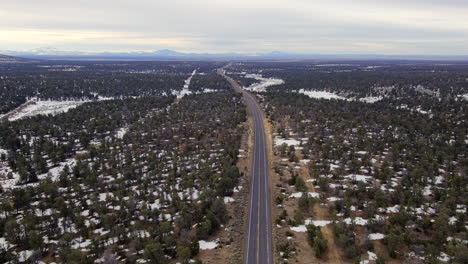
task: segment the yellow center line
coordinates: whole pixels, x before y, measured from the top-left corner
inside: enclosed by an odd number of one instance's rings
[[[260,228],[261,214],[261,194],[262,186],[261,181],[263,177],[265,181],[264,185],[266,193],[269,190],[267,174],[267,167],[261,170],[262,163],[260,159],[262,157],[267,160],[265,148],[257,148],[256,142],[260,142],[262,146],[266,143],[263,123],[263,116],[253,96],[241,89],[233,79],[223,74],[237,91],[237,88],[247,99],[250,103],[254,120],[254,152],[252,176],[252,186],[254,188],[255,176],[257,180],[257,184],[256,188],[258,192],[257,199],[257,229],[256,242],[257,246],[256,251],[256,260],[257,264],[260,264],[260,250],[261,232]],[[267,264],[270,264],[270,258],[269,251],[270,247],[269,240],[269,224],[267,221],[266,226],[266,238],[267,236],[266,247],[267,253],[266,260]],[[265,208],[266,220],[269,220],[268,207],[268,203]],[[250,226],[252,219],[250,216],[249,231],[247,242],[250,245]],[[249,258],[248,260],[250,246],[247,246],[247,254],[246,263],[249,264]],[[253,205],[253,195],[251,198],[251,208]],[[265,197],[266,201],[269,203],[268,197]],[[264,174],[262,178],[261,176],[262,170]],[[250,214],[252,216],[252,207]],[[252,187],[252,193],[254,190]]]
[[[261,208],[260,201],[261,197],[260,195],[261,191],[260,186],[261,186],[260,181],[260,169],[261,168],[257,167],[258,169],[257,179],[258,179],[257,183],[258,189],[257,210],[258,210],[257,217],[257,264],[261,263],[260,262],[260,215],[260,206]],[[255,113],[258,120],[258,112],[256,108],[255,109]],[[258,166],[261,164],[260,159],[256,159],[260,162],[258,162]],[[256,129],[256,133],[259,133],[258,128],[257,126]],[[259,149],[255,149],[256,153],[258,153]],[[252,103],[254,104],[253,100],[252,98]],[[254,123],[256,123],[255,127],[257,124],[257,122]],[[254,107],[253,108],[256,106],[254,105],[253,104]]]

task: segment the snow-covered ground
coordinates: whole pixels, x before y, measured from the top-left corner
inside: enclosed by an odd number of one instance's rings
[[[445,253],[443,252],[441,252],[439,257],[438,258],[439,261],[444,262],[449,262],[451,259],[451,257]]]
[[[275,146],[280,146],[284,144],[286,144],[288,146],[296,146],[300,145],[300,141],[293,139],[287,139],[279,138],[275,138]]]
[[[300,225],[298,226],[289,228],[293,231],[296,232],[305,232],[307,231],[307,227],[304,225]]]
[[[464,94],[457,96],[460,97],[465,100],[468,101],[468,92],[467,94]]]
[[[69,169],[71,170],[76,163],[76,160],[73,158],[69,159],[68,159],[65,161],[60,163],[60,165],[56,167],[50,169],[49,172],[38,176],[38,179],[41,180],[45,179],[50,176],[52,181],[57,181],[59,178],[60,174],[67,165],[68,165]]]
[[[224,203],[227,204],[234,202],[235,200],[231,197],[226,196],[225,198],[224,196]]]
[[[14,187],[19,180],[19,175],[17,172],[13,172],[10,167],[9,168],[8,162],[4,162],[0,160],[0,176],[2,176],[0,179],[0,185],[2,189],[10,189]],[[7,156],[8,151],[0,148],[0,156],[3,155]],[[11,174],[11,179],[6,177],[10,172]]]
[[[207,250],[214,249],[218,246],[218,242],[217,240],[213,241],[208,241],[200,240],[199,242],[199,246],[200,250]]]
[[[25,250],[18,253],[18,259],[20,263],[24,263],[25,262],[31,257],[34,252],[33,250]]]
[[[217,92],[217,90],[208,88],[203,88],[203,89],[202,93],[206,93]]]
[[[320,194],[316,192],[308,192],[308,196],[312,198],[320,198]]]
[[[349,98],[342,96],[339,95],[335,93],[325,91],[311,90],[300,89],[297,93],[303,94],[311,98],[320,99],[329,99],[327,100],[333,99],[340,100],[353,101],[357,101],[367,103],[374,103],[379,101],[383,99],[383,97],[379,96],[377,97],[371,96],[359,98]]]
[[[120,139],[122,139],[127,132],[128,131],[128,127],[123,127],[116,131],[116,137]]]
[[[182,90],[174,90],[172,93],[174,96],[175,94],[177,98],[181,98],[185,96],[185,95],[189,95],[193,93],[189,90],[190,83],[193,77],[196,73],[197,70],[194,70],[190,76],[185,80],[185,83]]]
[[[252,91],[255,92],[266,92],[266,88],[271,86],[284,84],[284,82],[282,79],[272,78],[265,78],[260,74],[246,74],[245,77],[248,78],[252,78],[260,82],[251,84],[249,87],[242,87],[246,90]]]
[[[291,230],[295,232],[306,232],[307,230],[307,225],[312,225],[320,227],[322,227],[332,223],[332,221],[324,220],[305,220],[305,221],[304,225],[299,225],[294,227],[290,227],[290,231]]]
[[[362,260],[358,263],[361,264],[369,264],[371,260],[372,261],[378,260],[377,259],[377,254],[374,253],[370,251],[366,252],[368,253],[368,259],[364,260]]]
[[[301,198],[303,194],[302,192],[295,192],[297,193],[293,193],[288,197],[293,198]]]
[[[303,225],[294,226],[289,229],[295,232],[306,232],[307,230],[307,225],[312,225],[316,226],[321,227],[331,224],[335,222],[339,222],[341,221],[319,220],[314,220],[306,219]],[[361,217],[349,218],[350,217],[343,219],[343,223],[347,224],[348,225],[354,224],[355,225],[364,226],[368,224],[368,220]],[[373,234],[369,234],[368,238],[371,240],[380,240],[384,238],[385,236],[384,234],[376,233],[371,233]]]
[[[27,117],[38,115],[46,115],[50,114],[54,115],[59,113],[66,112],[69,110],[87,102],[91,102],[89,100],[73,101],[56,101],[52,100],[48,101],[41,101],[31,100],[26,107],[15,113],[11,115],[7,120],[12,121]]]
[[[362,217],[357,217],[353,219],[349,218],[344,219],[343,222],[349,225],[353,224],[356,225],[363,226],[367,225],[368,221],[367,219],[363,219]]]
[[[343,177],[343,178],[351,180],[356,181],[366,182],[372,179],[372,177],[370,176],[354,174],[349,174],[351,175],[347,175]]]
[[[319,227],[325,226],[332,223],[332,221],[324,220],[305,220],[305,224],[308,225],[320,226]]]
[[[303,94],[311,98],[322,99],[326,99],[331,100],[329,99],[347,100],[347,98],[337,95],[337,94],[325,91],[309,90],[301,89],[297,92]]]
[[[12,174],[12,179],[4,178],[0,178],[0,186],[4,189],[13,189],[18,187],[18,182],[20,181],[20,177],[18,173],[14,172],[4,163],[0,163],[0,174],[7,175],[10,171]],[[60,163],[58,166],[52,168],[46,173],[37,176],[39,180],[43,180],[50,177],[52,181],[58,181],[60,174],[63,170],[67,164],[70,169],[76,164],[76,160],[74,158],[70,158],[65,161]],[[33,183],[30,185],[34,185],[37,183]]]
[[[52,100],[39,100],[36,98],[32,98],[26,103],[20,106],[21,110],[17,111],[16,109],[11,112],[13,112],[8,118],[9,121],[14,121],[25,117],[29,117],[37,115],[54,115],[66,112],[71,109],[75,108],[85,103],[89,102],[93,102],[93,100],[68,100],[64,101]],[[105,97],[94,95],[98,97],[97,101],[112,100],[115,98],[109,97]]]
[[[410,108],[408,105],[404,104],[395,107],[398,109],[402,109],[407,110],[414,113],[419,113],[424,115],[428,115],[431,119],[433,115],[430,110],[428,111],[422,109],[421,106],[414,107]]]
[[[379,101],[383,99],[383,97],[379,97],[381,96],[377,97],[369,97],[359,98],[359,101],[367,103],[374,103]]]
[[[384,236],[386,235],[379,233],[372,233],[368,235],[369,240],[380,240],[386,237]]]
[[[4,249],[6,250],[12,247],[13,247],[13,245],[3,237],[0,237],[0,249]]]
[[[6,178],[2,179],[0,179],[0,185],[4,190],[9,189],[15,188],[13,187],[16,186],[17,182],[19,181],[20,177],[18,173],[12,172],[12,178],[10,179]],[[11,171],[10,169],[9,171]],[[7,175],[6,173],[5,175]]]

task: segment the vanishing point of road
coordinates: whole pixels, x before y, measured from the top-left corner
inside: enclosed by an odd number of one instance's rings
[[[265,130],[263,120],[263,114],[258,104],[251,94],[243,90],[236,81],[224,74],[224,69],[217,71],[226,78],[235,90],[242,93],[252,114],[254,125],[254,148],[252,165],[251,170],[251,184],[247,232],[244,259],[244,264],[273,264],[272,227],[271,214],[270,191],[269,167],[267,153],[267,144],[265,138]]]

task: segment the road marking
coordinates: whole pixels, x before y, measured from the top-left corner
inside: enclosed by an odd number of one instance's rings
[[[262,231],[265,231],[266,239],[266,263],[268,264],[272,261],[270,249],[272,248],[270,239],[271,223],[270,199],[269,180],[269,164],[267,155],[265,131],[263,120],[263,115],[259,106],[252,95],[242,90],[238,84],[231,78],[221,73],[227,79],[234,89],[239,91],[247,98],[247,102],[251,107],[254,123],[254,142],[253,159],[251,171],[251,191],[249,221],[248,225],[247,252],[245,262],[247,264],[254,264],[249,262],[252,233],[252,229],[254,198],[255,189],[258,192],[257,197],[257,233],[255,237],[257,245],[256,252],[256,258],[255,262],[260,263],[260,244]],[[263,230],[260,229],[262,199],[262,189],[264,190],[265,214],[265,225],[263,225]],[[257,188],[253,185],[257,179]],[[262,173],[262,164],[263,166],[263,176]],[[262,179],[265,183],[261,183]]]
[[[265,132],[263,122],[263,118],[261,118],[262,122],[261,124],[263,133],[262,134],[262,142],[264,146],[262,149],[263,150],[264,162],[265,160],[267,166],[264,166],[264,171],[265,185],[264,183],[265,191],[265,198],[266,204],[265,208],[266,226],[266,236],[267,260],[267,264],[270,263],[270,239],[269,237],[270,229],[269,227],[271,223],[271,216],[268,209],[270,205],[269,181],[269,177],[268,172],[269,165],[266,153],[266,149],[267,145],[265,137]]]
[[[253,209],[253,195],[251,195],[250,206],[250,210],[249,217],[250,219],[248,225],[248,231],[247,254],[245,262],[248,264],[249,262],[250,245],[251,235],[251,227],[253,212],[252,207]],[[256,158],[255,151],[255,143],[254,144],[253,159],[251,173],[251,193],[253,194],[254,183],[255,171],[254,172]],[[254,130],[254,142],[255,142],[256,134],[255,127]]]
[[[259,155],[258,161],[258,168],[257,166],[258,172],[257,177],[258,181],[257,184],[258,188],[257,193],[258,191],[257,208],[258,206],[257,221],[257,263],[260,263],[260,239],[261,241],[260,234],[261,234],[260,229],[261,214],[260,210],[261,206],[261,176],[260,169],[261,163],[260,152],[261,150],[256,148],[255,152],[256,151]],[[257,119],[255,123],[256,129],[256,133],[259,133],[258,134],[261,139],[261,133],[258,129],[258,109],[255,108],[256,115]]]
[[[266,176],[266,168],[264,165],[263,170],[263,178],[264,184],[260,187],[265,187],[264,190],[265,198],[264,196],[265,204],[265,216],[266,220],[265,222],[266,236],[266,240],[267,256],[266,263],[269,263],[268,244],[268,213],[267,215],[268,209],[268,205],[266,200],[267,196],[266,181],[267,177]],[[264,133],[261,133],[261,143],[265,146],[265,137]],[[262,155],[265,161],[266,156],[265,155],[265,148],[264,146],[262,149]],[[264,128],[262,124],[260,125],[262,129],[262,132]]]

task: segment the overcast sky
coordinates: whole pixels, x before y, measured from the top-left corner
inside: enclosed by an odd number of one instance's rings
[[[468,0],[267,0],[59,0],[0,0],[0,50],[30,50],[42,47],[54,47],[61,50],[98,51],[151,51],[161,49],[171,49],[184,52],[238,52],[249,53],[279,51],[302,53],[341,54],[405,54],[468,55]]]

